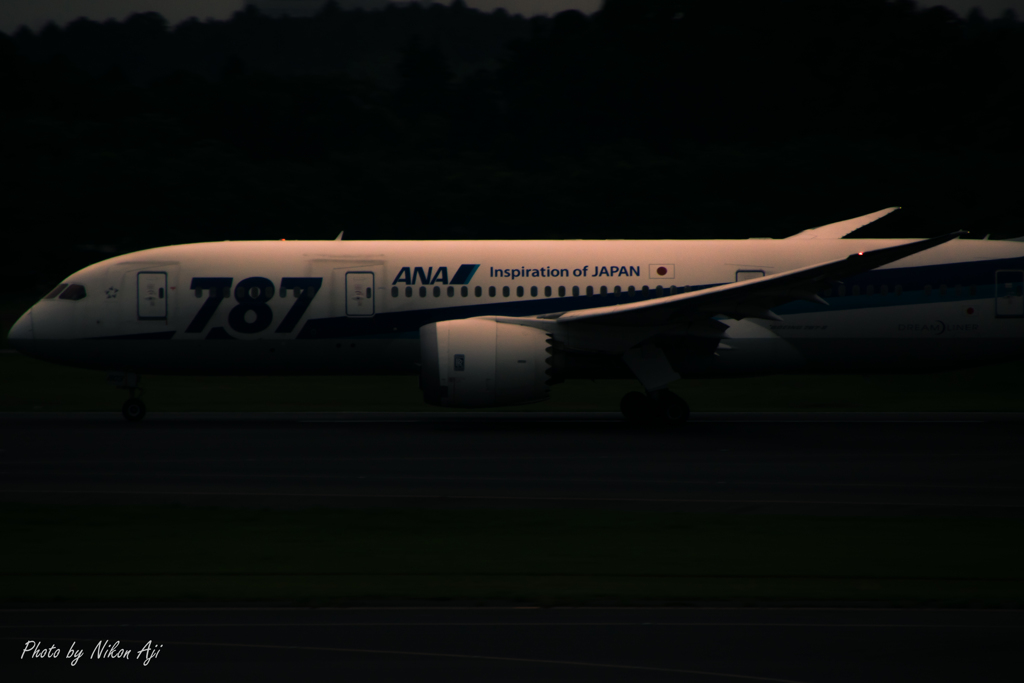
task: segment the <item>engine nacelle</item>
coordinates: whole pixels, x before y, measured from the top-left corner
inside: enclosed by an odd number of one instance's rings
[[[481,319],[467,319],[431,323],[420,328],[421,366],[421,388],[428,403],[451,407],[481,407],[518,404],[541,401],[549,397],[551,345],[548,334],[536,328]]]

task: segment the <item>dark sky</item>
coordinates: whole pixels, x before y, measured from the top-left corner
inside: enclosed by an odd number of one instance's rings
[[[173,23],[177,23],[191,16],[224,19],[245,4],[244,0],[0,0],[0,30],[9,33],[24,24],[36,30],[49,21],[64,24],[80,16],[86,16],[95,20],[114,18],[121,19],[132,13],[146,11],[159,11]],[[566,9],[579,9],[589,14],[599,8],[602,0],[466,0],[468,5],[486,11],[502,6],[511,12],[529,15],[542,13],[553,14]],[[963,14],[972,7],[979,6],[989,18],[997,17],[1007,8],[1014,8],[1019,18],[1024,18],[1024,0],[946,0],[942,3],[923,0],[918,5],[942,4]],[[307,13],[309,8],[322,4],[323,0],[254,0],[256,4],[272,10],[290,6],[295,7],[298,13]],[[339,0],[342,7],[351,2],[382,3],[386,0]]]

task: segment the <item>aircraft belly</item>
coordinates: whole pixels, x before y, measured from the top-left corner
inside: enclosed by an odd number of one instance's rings
[[[873,307],[785,316],[783,321],[758,323],[788,342],[806,362],[805,371],[854,372],[872,372],[929,371],[1015,359],[1024,355],[1024,319],[996,319],[991,298],[899,306]]]
[[[729,327],[722,342],[713,354],[697,354],[682,352],[670,354],[670,359],[677,372],[684,377],[734,376],[796,372],[804,370],[806,362],[800,352],[790,341],[771,331],[762,321],[746,320],[725,320]]]
[[[36,340],[33,356],[68,365],[106,371],[127,371],[150,374],[207,375],[396,374],[418,374],[419,344],[417,339],[398,338],[386,339],[353,338],[349,339],[282,341],[260,340],[186,341],[151,339]]]
[[[805,339],[792,340],[792,344],[806,360],[806,371],[813,372],[856,373],[931,372],[1011,360],[1022,357],[1022,345],[1020,339],[1000,338],[983,339],[950,337],[926,339],[912,339],[859,337],[855,338]]]

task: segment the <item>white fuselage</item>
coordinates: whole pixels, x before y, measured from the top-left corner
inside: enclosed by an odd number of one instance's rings
[[[151,249],[109,259],[74,273],[64,284],[83,287],[84,297],[43,299],[12,328],[11,343],[30,355],[75,366],[141,373],[218,374],[418,373],[420,327],[433,322],[483,316],[526,316],[611,305],[785,271],[911,240],[814,239],[808,240],[606,241],[279,241],[201,243]],[[956,240],[833,285],[821,294],[830,305],[801,301],[773,309],[783,321],[727,319],[726,343],[716,354],[688,355],[683,344],[671,359],[683,376],[813,371],[909,370],[991,362],[1020,356],[1024,346],[1024,242]],[[563,340],[569,352],[615,356],[637,341],[628,331],[608,329],[604,343]]]

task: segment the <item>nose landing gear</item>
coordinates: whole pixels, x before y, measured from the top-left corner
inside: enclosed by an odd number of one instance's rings
[[[666,388],[646,394],[639,392],[630,392],[623,397],[620,404],[620,410],[628,422],[636,425],[659,426],[678,426],[684,424],[690,416],[690,410],[686,401]]]
[[[141,398],[142,390],[140,386],[140,376],[134,373],[111,373],[108,378],[111,384],[120,389],[127,389],[130,397],[122,404],[122,414],[127,421],[134,422],[142,420],[146,414],[146,407]]]
[[[143,401],[135,396],[136,389],[129,389],[130,393],[130,398],[123,403],[122,409],[122,413],[125,419],[131,422],[141,421],[146,416],[146,407]]]

